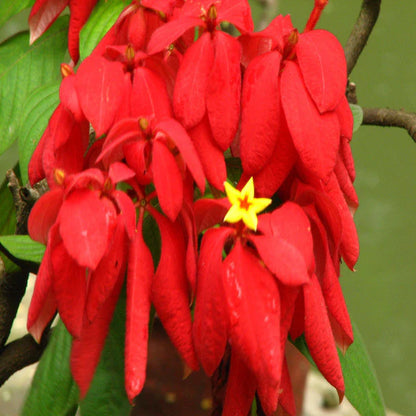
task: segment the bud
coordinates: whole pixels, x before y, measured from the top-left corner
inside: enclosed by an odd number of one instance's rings
[[[140,129],[144,132],[146,132],[149,126],[149,123],[147,119],[145,118],[139,118],[139,121],[138,121]]]
[[[64,170],[60,169],[55,169],[54,172],[54,179],[57,185],[61,186],[62,185],[63,185],[65,178],[65,174]]]
[[[67,76],[75,74],[73,69],[69,64],[63,63],[62,63],[60,68],[61,70],[61,72],[62,78],[66,78]]]

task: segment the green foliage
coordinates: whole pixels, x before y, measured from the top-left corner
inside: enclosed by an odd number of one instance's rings
[[[350,104],[350,106],[352,113],[354,121],[353,130],[353,132],[356,132],[359,128],[361,125],[363,121],[363,112],[362,107],[356,104]]]
[[[131,408],[124,387],[124,349],[125,327],[125,314],[126,304],[125,291],[123,291],[119,299],[113,318],[99,365],[96,370],[93,381],[87,395],[80,405],[82,416],[94,416],[98,415],[103,416],[125,416],[129,415]]]
[[[373,416],[381,416],[385,415],[385,409],[381,391],[375,374],[374,369],[369,357],[362,338],[357,327],[353,324],[354,334],[354,342],[348,349],[345,355],[339,352],[339,356],[343,373],[345,385],[345,395],[360,415]],[[295,345],[309,361],[313,364],[313,360],[309,353],[304,337],[302,336],[297,339],[294,343]]]
[[[129,0],[112,0],[111,2],[106,0],[99,0],[96,5],[87,22],[81,31],[80,36],[80,56],[82,60],[91,54],[92,51],[110,28],[115,22],[123,9],[132,2]]]
[[[10,1],[6,0],[2,0],[0,3],[0,27],[10,18],[21,11],[31,6],[34,2],[34,0],[16,0]]]
[[[42,356],[37,369],[27,398],[20,416],[43,416],[47,415],[62,416],[71,416],[75,415],[77,409],[78,393],[77,387],[71,375],[69,361],[72,338],[61,321],[53,329],[51,338],[45,351]]]
[[[18,259],[26,261],[37,263],[41,263],[45,250],[45,246],[37,242],[32,240],[28,235],[5,235],[0,237],[0,244],[13,256]]]
[[[31,157],[41,137],[47,126],[50,117],[53,111],[57,106],[59,102],[59,82],[54,82],[42,86],[31,92],[26,99],[23,109],[21,120],[25,120],[20,125],[18,136],[19,152],[19,162],[23,184],[28,183],[28,165]]]
[[[60,64],[66,60],[68,17],[64,16],[56,21],[44,36],[37,40],[33,45],[29,47],[29,33],[25,32],[16,35],[0,45],[0,154],[4,152],[14,141],[17,137],[21,120],[21,115],[27,98],[37,88],[60,78]]]

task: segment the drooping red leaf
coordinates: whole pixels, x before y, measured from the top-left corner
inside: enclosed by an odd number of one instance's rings
[[[62,205],[59,218],[60,222],[60,233],[66,249],[71,257],[77,261],[80,266],[87,267],[94,270],[102,258],[106,250],[109,230],[109,219],[107,216],[107,211],[101,202],[98,192],[85,189],[71,193]]]
[[[274,195],[286,179],[297,161],[297,153],[294,147],[291,136],[287,129],[286,122],[282,116],[280,119],[280,124],[275,147],[270,158],[265,166],[253,176],[255,186],[256,194],[261,197],[270,197]],[[241,182],[247,182],[249,178],[248,173],[243,173],[245,179]]]
[[[143,239],[142,232],[142,223],[140,222],[138,229],[135,233],[129,249],[129,254],[127,278],[126,332],[125,347],[125,384],[128,397],[131,402],[140,392],[143,387],[146,375],[148,330],[148,326],[151,301],[151,287],[154,270],[153,259],[150,251]]]
[[[204,172],[209,183],[217,189],[223,191],[224,187],[223,183],[225,182],[227,177],[226,166],[223,152],[214,141],[208,120],[205,116],[200,123],[188,131],[199,157]]]
[[[186,268],[187,276],[192,297],[195,297],[196,287],[197,262],[198,250],[198,244],[196,230],[196,226],[192,203],[192,198],[190,202],[186,200],[186,196],[184,196],[184,203],[180,212],[178,219],[180,221],[186,237]],[[192,193],[193,195],[193,187],[191,187]]]
[[[70,12],[70,16],[68,38],[68,49],[71,57],[75,64],[79,59],[79,34],[82,28],[86,22],[92,10],[97,2],[97,0],[70,0],[69,3]]]
[[[108,176],[114,184],[125,181],[134,177],[135,176],[135,172],[131,170],[128,166],[123,163],[119,162],[115,162],[110,165]]]
[[[308,271],[304,257],[298,247],[294,246],[292,242],[285,240],[280,237],[253,235],[250,239],[255,246],[261,258],[269,269],[281,283],[290,286],[298,286],[308,282],[309,278]]]
[[[136,178],[138,183],[142,185],[148,185],[153,179],[151,166],[152,154],[151,152],[153,147],[151,143],[143,139],[139,139],[139,140],[127,143],[123,147],[123,151],[127,164],[136,174]]]
[[[307,271],[312,272],[314,268],[313,245],[310,226],[308,218],[300,206],[292,202],[287,202],[270,214],[264,214],[259,217],[258,229],[266,235],[271,235],[288,243],[299,250],[303,258]]]
[[[59,314],[66,327],[73,337],[78,337],[80,336],[83,319],[86,296],[87,281],[86,268],[79,266],[66,250],[62,242],[51,250],[51,261],[53,272],[52,287]]]
[[[356,181],[355,180],[356,174],[353,157],[352,154],[350,144],[348,140],[348,139],[341,137],[340,149],[340,153],[342,157],[345,166],[348,172],[352,182]]]
[[[47,247],[36,278],[35,285],[29,308],[27,323],[27,327],[28,331],[39,344],[43,333],[43,332],[46,327],[53,318],[57,309],[57,303],[52,288],[52,268],[50,258],[51,251],[57,242],[57,231],[58,227],[56,224],[51,231],[51,236],[55,236],[51,240]]]
[[[107,60],[100,56],[92,55],[84,60],[81,64],[76,74],[77,78],[76,86],[81,107],[86,117],[92,125],[96,133],[97,137],[107,132],[113,121],[123,99],[124,84],[124,76],[123,67],[120,62],[112,62]]]
[[[122,146],[131,141],[140,137],[139,127],[137,118],[126,118],[114,124],[105,139],[101,154],[96,161],[104,161],[105,165],[110,165],[110,163],[117,160],[121,160],[124,156]]]
[[[154,217],[158,224],[161,236],[161,257],[154,278],[152,288],[152,301],[155,307],[157,313],[163,325],[173,344],[176,348],[189,367],[194,370],[198,369],[198,364],[194,349],[192,338],[192,330],[191,315],[189,305],[189,299],[188,286],[185,268],[185,242],[183,237],[182,230],[177,224],[173,223],[159,213],[152,209],[150,214]]]
[[[115,308],[125,276],[121,276],[107,300],[100,310],[94,321],[91,324],[88,319],[84,319],[82,327],[81,336],[73,340],[70,359],[70,364],[72,375],[80,390],[80,399],[84,398],[88,390],[94,375],[95,370],[98,364]]]
[[[339,156],[336,164],[334,170],[336,176],[340,187],[343,193],[348,205],[351,210],[355,210],[359,204],[358,197],[352,182],[348,171],[341,156]]]
[[[128,236],[130,239],[133,238],[136,222],[136,209],[133,202],[129,196],[124,192],[120,190],[115,190],[112,195],[117,205],[121,219],[122,219]]]
[[[353,218],[353,214],[350,209],[345,200],[334,173],[330,177],[328,182],[325,187],[326,191],[335,204],[341,217],[342,227],[341,254],[344,259],[347,266],[352,270],[354,270],[354,266],[358,260],[359,252],[359,244],[357,230]]]
[[[308,171],[322,179],[327,179],[335,165],[340,141],[340,130],[338,118],[335,112],[329,112],[320,114],[306,89],[298,66],[293,61],[286,61],[284,70],[281,75],[281,88],[282,104],[290,132],[292,136],[293,142],[303,165]]]
[[[257,379],[267,380],[271,384],[277,384],[280,379],[282,357],[280,353],[280,299],[276,281],[270,272],[262,265],[260,261],[247,247],[243,248],[240,240],[236,240],[234,247],[223,263],[223,281],[228,307],[230,340],[233,349],[241,356],[245,363],[255,375]]]
[[[44,194],[35,204],[31,210],[28,221],[28,231],[31,238],[46,245],[48,241],[48,234],[50,229],[56,221],[63,198],[63,192],[62,188],[55,188]]]
[[[327,380],[331,384],[337,389],[340,399],[342,399],[345,389],[341,367],[331,328],[325,303],[319,283],[315,274],[309,284],[304,286],[305,312],[305,339],[312,357],[319,370]]]
[[[86,305],[86,313],[90,323],[95,319],[99,310],[110,295],[120,276],[124,275],[126,266],[127,238],[124,223],[122,218],[118,215],[117,221],[106,251],[102,259],[95,270],[91,273],[89,278],[88,293]]]
[[[176,163],[175,159],[167,147],[160,140],[155,140],[153,146],[153,153],[152,168],[154,184],[156,189],[160,205],[164,213],[173,221],[175,220],[183,204],[183,191],[182,176]]]
[[[237,39],[224,32],[216,31],[213,41],[215,55],[211,70],[207,87],[206,103],[208,116],[214,139],[220,148],[224,151],[229,147],[237,131],[240,115],[241,68],[240,70],[241,51],[241,47]]]
[[[29,162],[28,167],[28,175],[29,181],[32,186],[36,183],[40,181],[46,177],[43,166],[43,156],[45,144],[47,141],[51,140],[50,135],[50,129],[46,128],[35,149]]]
[[[166,85],[164,82],[156,73],[145,67],[137,67],[134,71],[134,76],[131,95],[131,115],[135,117],[154,116],[159,119],[165,117],[171,117],[172,115],[171,103],[167,92]]]
[[[150,55],[157,53],[161,51],[167,47],[181,36],[188,30],[201,24],[202,23],[199,17],[189,16],[185,16],[180,18],[173,20],[165,24],[156,30],[153,34],[148,44],[147,50]]]
[[[60,86],[59,95],[60,100],[63,106],[72,113],[76,120],[79,122],[85,119],[84,115],[80,106],[80,105],[76,89],[76,75],[67,75],[62,81]]]
[[[348,102],[347,98],[344,94],[340,101],[335,110],[337,114],[339,120],[341,133],[341,138],[345,138],[349,141],[351,140],[353,133],[353,129],[354,121],[351,109]]]
[[[69,3],[69,0],[37,0],[33,6],[30,13],[29,17],[30,39],[30,45],[34,42],[48,29],[61,13]]]
[[[204,235],[201,246],[198,267],[197,288],[194,315],[193,336],[196,353],[207,375],[211,376],[219,364],[224,354],[227,341],[227,316],[226,303],[222,279],[222,253],[226,240],[232,234],[232,229],[227,227],[222,227],[215,229],[209,229]]]
[[[222,223],[227,212],[230,209],[231,205],[227,198],[219,199],[214,199],[209,198],[205,199],[200,199],[195,202],[194,207],[195,216],[197,229],[197,233],[198,233],[215,225]]]
[[[202,193],[205,191],[205,176],[196,151],[191,139],[184,128],[174,119],[166,119],[156,124],[156,129],[164,132],[176,145],[189,170]]]
[[[320,30],[315,30],[300,34],[298,42],[296,46],[296,53],[304,82],[308,90],[310,95],[321,113],[334,110],[345,95],[345,91],[347,80],[347,73],[345,56],[342,46],[334,35],[328,31]]]
[[[282,416],[296,416],[296,409],[294,396],[288,367],[286,359],[285,361],[284,359],[282,374],[281,382],[280,386],[281,390],[279,397],[279,407],[282,411]]]
[[[242,357],[241,357],[233,349],[231,356],[230,368],[228,376],[227,384],[223,408],[222,416],[247,416],[252,404],[256,389],[256,381],[255,376],[246,365]]]
[[[311,207],[307,207],[307,212],[311,222],[314,239],[314,246],[316,262],[316,272],[322,291],[328,311],[328,315],[330,320],[336,344],[344,353],[353,340],[353,334],[352,327],[340,284],[338,274],[334,267],[333,259],[331,255],[328,243],[327,231],[321,221],[315,209]],[[336,261],[339,261],[337,256]]]
[[[202,120],[206,110],[205,98],[209,77],[214,59],[214,47],[209,33],[204,33],[186,52],[178,72],[174,92],[173,101],[173,105],[176,118],[182,123],[185,128],[192,128]]]
[[[243,85],[242,98],[242,113],[240,143],[240,152],[243,169],[246,174],[250,176],[264,168],[272,154],[272,150],[276,147],[278,136],[281,106],[280,101],[280,93],[278,73],[281,61],[281,56],[279,52],[273,51],[255,58],[249,65],[245,73]]]

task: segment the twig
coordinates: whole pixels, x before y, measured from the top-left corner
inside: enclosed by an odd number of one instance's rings
[[[40,344],[36,343],[32,336],[28,334],[10,343],[5,347],[0,356],[0,387],[13,374],[23,368],[38,361],[40,358],[47,344],[50,335],[50,331],[45,331]]]
[[[26,288],[28,276],[27,272],[22,270],[12,273],[6,273],[3,263],[0,258],[0,349],[3,347],[7,340],[20,303],[24,295]]]
[[[406,129],[411,137],[416,143],[416,113],[413,113],[401,110],[397,110],[386,108],[363,108],[363,125],[372,125],[394,127],[398,127]]]
[[[358,59],[367,42],[369,37],[376,22],[379,14],[381,4],[381,0],[363,0],[360,13],[354,26],[344,49],[347,61],[347,70],[349,75],[355,66]]]
[[[36,201],[47,189],[47,185],[45,181],[41,181],[33,187],[28,186],[22,187],[20,184],[18,179],[13,170],[10,170],[5,174],[8,181],[8,186],[12,194],[16,212],[16,234],[20,235],[27,234],[27,222],[30,211]]]

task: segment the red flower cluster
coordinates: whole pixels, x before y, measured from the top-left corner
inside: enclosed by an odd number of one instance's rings
[[[130,401],[141,391],[145,379],[149,312],[151,304],[186,364],[195,371],[200,363],[209,376],[217,369],[229,344],[231,359],[223,415],[246,415],[256,393],[267,416],[280,407],[293,416],[295,410],[285,352],[286,343],[303,334],[316,365],[343,397],[344,385],[336,345],[345,350],[354,339],[339,281],[341,256],[352,269],[358,257],[358,242],[352,215],[359,203],[353,187],[355,173],[349,142],[352,136],[352,116],[345,96],[346,66],[342,48],[332,33],[313,29],[326,1],[317,0],[303,34],[293,28],[289,17],[277,16],[265,30],[254,33],[248,0],[141,0],[129,5],[93,52],[77,69],[63,63],[60,102],[29,164],[29,176],[32,184],[46,177],[50,190],[37,202],[29,218],[29,235],[48,246],[38,274],[27,327],[37,340],[57,310],[73,338],[71,369],[83,397],[90,385],[125,276],[127,292],[125,359],[126,390]],[[161,235],[161,252],[157,267],[143,236],[143,220],[153,216]],[[241,192],[228,185],[225,155],[242,158]],[[236,38],[222,30],[224,20],[235,26],[242,35]],[[36,1],[31,19],[40,8],[46,13],[49,2]],[[205,191],[207,180],[217,199]],[[273,208],[257,216],[273,200]],[[72,12],[80,12],[74,1]],[[225,189],[228,198],[220,198]]]

